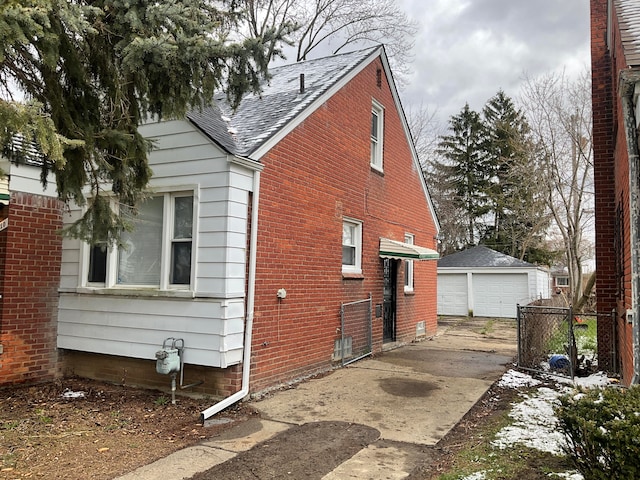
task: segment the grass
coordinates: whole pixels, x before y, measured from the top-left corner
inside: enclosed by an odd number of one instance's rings
[[[564,456],[556,456],[549,453],[519,445],[515,445],[505,449],[501,449],[491,444],[500,430],[510,425],[514,421],[508,415],[508,410],[496,416],[476,431],[472,435],[462,448],[455,453],[451,467],[447,472],[436,478],[440,480],[458,480],[466,478],[482,478],[488,480],[509,480],[517,478],[522,480],[540,478],[540,474],[561,473],[572,469],[569,459]],[[485,473],[482,477],[477,476],[479,472]]]

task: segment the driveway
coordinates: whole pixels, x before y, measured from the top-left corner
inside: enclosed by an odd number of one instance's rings
[[[198,479],[242,478],[242,468],[249,470],[253,478],[279,478],[280,473],[296,479],[296,473],[306,478],[339,479],[396,479],[405,478],[428,453],[484,394],[513,361],[516,353],[516,329],[514,320],[447,318],[439,320],[438,334],[431,339],[413,343],[355,363],[320,378],[311,380],[251,402],[260,415],[197,447],[192,447],[132,473],[132,479],[159,478],[152,475],[161,471],[166,478],[185,478],[218,465],[215,469],[196,475]],[[289,471],[277,472],[278,466]],[[261,468],[270,470],[260,473]]]

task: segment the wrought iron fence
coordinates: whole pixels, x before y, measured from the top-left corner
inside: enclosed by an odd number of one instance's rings
[[[345,303],[341,304],[341,337],[336,340],[334,347],[334,360],[340,360],[343,366],[372,354],[372,298],[370,294],[369,298],[357,301]]]

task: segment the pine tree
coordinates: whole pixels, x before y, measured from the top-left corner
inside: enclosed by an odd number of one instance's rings
[[[532,261],[541,260],[544,252],[539,248],[550,219],[538,171],[538,164],[535,160],[536,151],[525,115],[516,108],[511,98],[500,89],[483,107],[483,119],[487,133],[487,141],[486,146],[488,174],[490,179],[488,193],[493,221],[488,225],[481,241],[489,247],[515,257]]]
[[[134,206],[143,196],[151,174],[147,161],[151,145],[138,131],[138,126],[147,119],[181,117],[190,109],[209,103],[216,89],[225,88],[232,101],[238,102],[244,92],[258,89],[260,76],[266,74],[265,46],[272,38],[252,38],[240,43],[230,42],[229,33],[237,19],[237,2],[223,2],[224,10],[215,8],[213,2],[202,0],[6,0],[0,7],[0,142],[3,154],[18,162],[24,155],[23,146],[35,143],[44,157],[42,177],[43,184],[49,172],[54,173],[59,199],[86,207],[86,214],[66,232],[89,242],[103,241],[117,242],[121,231],[129,226],[111,210],[111,197],[121,204]]]
[[[439,143],[438,152],[444,159],[435,163],[434,167],[443,183],[440,187],[448,189],[452,192],[453,204],[458,211],[464,212],[467,234],[467,245],[476,245],[482,230],[482,217],[488,213],[490,208],[488,195],[489,179],[485,146],[487,141],[485,128],[478,113],[470,109],[470,105],[466,104],[459,114],[451,116],[449,123],[450,135],[442,135]]]

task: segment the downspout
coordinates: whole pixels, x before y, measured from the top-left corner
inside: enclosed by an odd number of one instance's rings
[[[629,191],[631,270],[631,292],[633,319],[632,333],[633,349],[633,376],[630,383],[634,385],[640,384],[640,300],[638,296],[640,292],[640,180],[640,159],[638,147],[638,132],[635,115],[634,97],[638,92],[637,83],[640,79],[638,72],[631,71],[627,72],[623,71],[620,78],[620,93],[627,145],[629,168]]]
[[[245,326],[241,389],[232,395],[201,412],[200,418],[201,424],[210,417],[239,401],[246,397],[249,392],[250,364],[251,360],[252,329],[254,313],[255,295],[255,284],[257,257],[259,196],[260,182],[260,171],[255,169],[253,180],[253,197],[251,213],[251,228],[247,293],[247,312]]]

